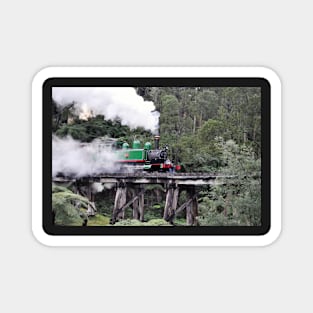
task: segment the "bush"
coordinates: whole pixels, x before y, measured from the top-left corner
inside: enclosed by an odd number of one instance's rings
[[[88,222],[87,226],[104,226],[109,225],[110,219],[109,217],[104,216],[100,214],[96,214],[95,216],[91,216],[88,218]]]
[[[86,210],[90,203],[87,198],[81,196],[74,193],[68,189],[64,187],[58,186],[52,186],[52,210],[54,215],[54,219],[53,223],[57,225],[64,226],[81,226],[87,221],[87,217]]]

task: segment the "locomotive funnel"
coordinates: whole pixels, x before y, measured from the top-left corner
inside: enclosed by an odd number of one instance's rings
[[[159,143],[160,137],[161,136],[157,135],[155,136],[154,137],[154,141],[155,149],[158,150],[159,148]]]

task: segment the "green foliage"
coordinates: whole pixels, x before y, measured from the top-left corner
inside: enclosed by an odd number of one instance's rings
[[[174,222],[175,226],[186,226],[186,219],[184,218],[175,218]]]
[[[87,198],[81,196],[74,193],[68,189],[64,187],[56,186],[52,186],[52,209],[54,216],[54,224],[62,226],[81,226],[87,219],[86,209],[90,203]]]
[[[103,191],[105,192],[98,193],[95,195],[95,199],[97,210],[98,213],[101,214],[108,216],[109,216],[112,214],[112,210],[114,206],[114,197],[113,193]]]
[[[102,214],[96,214],[95,216],[91,216],[88,218],[88,222],[87,226],[105,226],[109,225],[110,219],[109,217],[101,215]]]
[[[163,201],[162,205],[155,205],[151,207],[149,207],[146,211],[144,217],[145,215],[145,220],[149,221],[153,219],[158,219],[162,218],[163,215],[164,203]]]
[[[162,219],[152,219],[147,222],[143,222],[144,226],[172,226],[171,224]]]
[[[222,134],[224,130],[224,126],[223,122],[216,120],[210,119],[204,123],[199,130],[198,134],[200,141],[200,143],[204,145],[208,143],[212,143],[216,137],[218,137]]]
[[[220,165],[220,152],[214,142],[216,137],[220,137],[227,141],[231,139],[237,143],[252,147],[254,152],[259,156],[261,147],[260,143],[261,135],[261,105],[260,101],[261,97],[260,88],[249,87],[227,87],[223,88],[215,87],[210,87],[206,88],[202,87],[154,87],[141,90],[143,96],[148,100],[153,100],[161,114],[160,119],[160,123],[161,145],[168,144],[170,148],[170,157],[176,163],[181,163],[185,171],[197,171],[214,172]]]
[[[225,166],[219,168],[219,175],[232,176],[222,185],[213,186],[211,190],[208,194],[202,198],[203,202],[198,206],[203,219],[199,222],[203,225],[217,225],[221,223],[224,225],[237,225],[256,226],[261,224],[261,160],[256,158],[252,148],[245,146],[240,146],[231,140],[225,142],[221,139],[217,139],[216,144],[222,152],[221,160]]]
[[[94,117],[87,120],[80,120],[77,118],[71,123],[65,123],[59,127],[56,133],[57,136],[62,137],[69,135],[74,139],[84,142],[90,142],[96,138],[106,136],[114,138],[120,138],[127,137],[127,135],[132,135],[128,127],[120,124],[122,123],[118,120],[113,121],[111,120],[105,120],[103,116],[99,115],[99,116]]]
[[[238,222],[239,221],[232,218],[216,212],[209,212],[207,216],[200,216],[200,218],[198,219],[200,226],[244,226],[246,225],[242,225]]]
[[[137,220],[125,219],[127,220],[122,220],[114,224],[114,226],[172,226],[171,224],[162,219],[152,219],[147,222],[141,222]]]
[[[121,220],[114,224],[114,226],[143,226],[143,223],[137,220],[133,219],[123,219],[125,220]]]

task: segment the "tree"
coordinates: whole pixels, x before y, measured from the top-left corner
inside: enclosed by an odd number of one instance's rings
[[[252,148],[245,145],[238,146],[233,140],[225,141],[220,138],[216,140],[216,144],[222,152],[221,160],[225,166],[219,167],[219,175],[232,177],[225,180],[223,185],[214,186],[206,198],[206,205],[210,208],[206,213],[206,217],[203,222],[210,225],[211,219],[215,220],[216,218],[221,221],[227,219],[229,223],[237,225],[253,226],[257,226],[261,225],[261,160],[257,158]],[[223,218],[219,217],[222,213]]]

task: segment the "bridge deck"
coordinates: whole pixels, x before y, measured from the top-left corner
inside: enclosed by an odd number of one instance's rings
[[[225,176],[207,173],[157,173],[142,172],[140,173],[104,173],[100,175],[95,175],[93,176],[76,178],[70,177],[54,177],[52,182],[65,182],[76,181],[89,182],[112,183],[117,183],[121,182],[137,184],[158,184],[173,183],[179,185],[210,185],[221,184],[226,180],[235,176]]]

